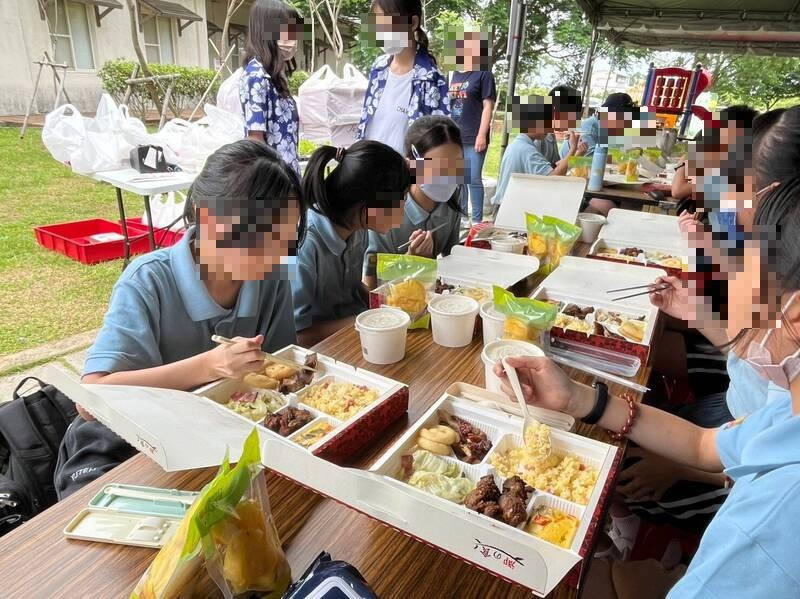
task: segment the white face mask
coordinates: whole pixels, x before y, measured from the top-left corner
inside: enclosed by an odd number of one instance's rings
[[[779,364],[774,364],[772,356],[766,346],[769,337],[774,333],[775,329],[770,329],[760,343],[751,343],[747,351],[746,360],[761,377],[772,382],[783,389],[789,389],[791,383],[800,373],[800,349],[781,360]],[[794,301],[800,292],[796,292],[790,299],[783,311],[784,313]]]
[[[375,34],[377,40],[386,53],[395,55],[398,54],[410,46],[410,34],[406,31],[382,31],[378,30]]]
[[[291,60],[295,55],[297,51],[297,40],[283,41],[285,40],[278,40],[277,45],[279,50],[280,58],[285,61]]]

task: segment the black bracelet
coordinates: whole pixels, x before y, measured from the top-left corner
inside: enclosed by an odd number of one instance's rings
[[[593,386],[596,391],[596,397],[594,406],[588,415],[581,419],[584,424],[593,425],[597,423],[603,415],[606,409],[608,401],[608,389],[607,385],[600,381],[596,381]]]

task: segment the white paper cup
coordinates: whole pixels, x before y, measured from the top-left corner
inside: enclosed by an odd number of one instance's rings
[[[435,295],[428,304],[428,310],[431,316],[431,325],[434,342],[445,347],[463,347],[471,343],[475,329],[475,321],[480,308],[477,301],[467,296],[447,294],[449,295]]]
[[[582,229],[580,241],[584,243],[593,243],[597,238],[602,227],[606,222],[606,218],[599,214],[587,213],[579,213],[577,219],[577,223]]]
[[[525,240],[511,237],[507,238],[503,237],[496,239],[491,239],[490,242],[492,250],[508,253],[523,254],[524,248],[526,244]]]
[[[410,317],[406,312],[391,308],[383,307],[365,311],[357,316],[355,326],[359,333],[363,356],[366,361],[375,364],[391,364],[402,360],[405,354],[407,330],[410,323]]]
[[[482,360],[485,366],[485,388],[490,391],[502,393],[501,383],[499,378],[495,375],[493,370],[496,363],[504,358],[515,356],[527,355],[541,357],[545,355],[543,351],[537,346],[524,341],[508,339],[502,339],[488,343],[485,346],[481,355]]]
[[[505,318],[505,315],[496,310],[494,306],[494,302],[490,300],[484,303],[481,307],[480,313],[482,321],[482,329],[484,346],[491,342],[501,338],[502,337]]]

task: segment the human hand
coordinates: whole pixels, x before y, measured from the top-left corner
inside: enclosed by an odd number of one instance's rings
[[[433,243],[432,234],[428,231],[416,230],[411,234],[410,239],[411,242],[407,251],[408,254],[431,258],[433,253]]]
[[[474,148],[477,153],[481,153],[485,151],[487,147],[487,139],[485,135],[478,135],[474,144]]]
[[[517,356],[506,358],[508,365],[515,368],[526,403],[543,408],[562,412],[581,417],[589,413],[592,407],[592,398],[587,395],[583,386],[572,381],[553,361],[545,357]],[[503,391],[512,398],[516,397],[507,378],[502,362],[498,362],[494,367],[494,373],[501,379]]]
[[[624,469],[620,472],[618,491],[627,498],[639,501],[643,500],[660,501],[663,497],[665,492],[678,481],[685,477],[685,468],[673,461],[649,452],[640,448],[631,448],[626,453],[626,457],[637,457],[641,459]]]
[[[577,152],[580,141],[580,135],[576,132],[573,131],[568,133],[569,150],[570,154],[574,155]]]
[[[581,140],[578,144],[575,153],[575,155],[580,156],[584,156],[588,149],[588,144],[585,142]]]
[[[241,378],[247,373],[259,371],[263,368],[264,360],[262,349],[263,334],[252,338],[235,337],[231,340],[235,343],[228,345],[219,345],[206,353],[208,366],[213,378]]]
[[[76,403],[75,406],[79,415],[86,421],[90,421],[95,420],[94,416],[79,404]]]
[[[663,312],[675,318],[688,322],[690,318],[689,291],[687,286],[684,285],[680,278],[672,276],[658,277],[654,283],[653,288],[663,287],[663,289],[651,291],[649,297],[651,304]]]

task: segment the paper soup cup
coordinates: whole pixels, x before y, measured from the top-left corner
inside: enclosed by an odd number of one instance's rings
[[[459,295],[437,295],[432,298],[428,305],[428,310],[431,316],[431,325],[434,342],[445,347],[462,347],[471,343],[475,327],[475,321],[480,308],[478,302],[470,297]]]
[[[508,253],[523,254],[524,248],[526,244],[525,240],[512,237],[501,237],[503,238],[491,239],[490,241],[491,249],[496,251]]]
[[[375,364],[391,364],[402,360],[405,354],[407,329],[410,323],[410,317],[406,312],[391,308],[383,307],[365,311],[357,316],[355,325],[360,337],[363,357],[368,362]]]
[[[501,339],[496,341],[491,342],[485,346],[481,355],[482,360],[485,366],[485,388],[489,391],[502,393],[501,383],[499,378],[495,375],[493,370],[496,363],[507,357],[516,356],[531,356],[542,357],[546,354],[538,347],[530,343],[524,341],[508,339]]]
[[[496,310],[493,301],[487,301],[481,307],[480,313],[482,321],[483,342],[484,346],[502,337],[505,315]]]
[[[597,238],[602,227],[606,222],[606,220],[602,215],[590,213],[579,213],[577,219],[577,223],[582,229],[580,241],[584,243],[593,243]]]

